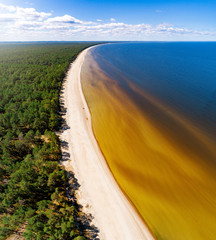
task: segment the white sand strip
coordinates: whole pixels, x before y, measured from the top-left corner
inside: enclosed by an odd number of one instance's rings
[[[137,213],[122,192],[109,169],[95,138],[93,133],[90,113],[81,88],[80,75],[81,67],[88,49],[82,52],[71,66],[68,72],[63,88],[64,92],[62,96],[67,110],[66,117],[66,121],[69,128],[60,135],[61,140],[67,141],[69,144],[68,152],[70,153],[70,160],[63,162],[63,164],[68,171],[71,170],[75,173],[75,176],[81,186],[77,197],[79,202],[84,208],[84,212],[93,214],[93,223],[99,230],[99,238],[106,240],[137,240],[154,239],[154,238]]]

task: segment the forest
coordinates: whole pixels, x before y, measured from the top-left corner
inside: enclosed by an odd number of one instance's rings
[[[76,57],[81,50],[96,43],[82,42],[78,43],[72,42],[68,42],[54,43],[16,43],[0,44],[0,239],[5,239],[16,234],[27,240],[34,239],[41,240],[46,239],[53,240],[58,239],[62,240],[73,239],[78,240],[89,239],[80,217],[80,210],[75,200],[68,199],[66,190],[68,182],[66,173],[60,164],[61,152],[61,146],[56,132],[61,126],[61,120],[59,98],[62,82],[69,65]]]

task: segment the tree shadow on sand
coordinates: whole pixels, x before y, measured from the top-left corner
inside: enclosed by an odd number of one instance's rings
[[[70,172],[66,172],[68,179],[67,187],[66,188],[68,198],[71,202],[73,206],[74,205],[78,211],[74,213],[74,216],[73,216],[76,222],[77,227],[80,233],[80,235],[84,235],[88,240],[99,240],[98,234],[99,232],[98,228],[94,225],[92,223],[93,218],[92,214],[88,214],[83,212],[83,206],[77,203],[76,192],[79,191],[80,184],[79,184],[77,179],[74,174],[75,173]]]
[[[73,216],[76,223],[77,228],[79,231],[80,235],[84,235],[86,239],[91,240],[99,240],[99,235],[98,237],[99,232],[98,228],[94,225],[93,226],[92,221],[94,218],[91,214],[83,212],[83,206],[77,203],[77,198],[76,196],[79,191],[80,185],[77,178],[76,178],[74,173],[65,169],[64,169],[66,173],[67,177],[67,183],[66,190],[68,199],[71,201],[71,205],[75,206],[78,211],[74,211],[74,216]],[[59,135],[63,134],[66,130],[71,128],[67,125],[66,118],[67,108],[65,108],[65,105],[63,97],[64,87],[64,83],[63,81],[63,86],[61,91],[60,92],[60,96],[59,101],[60,109],[59,113],[61,117],[61,125],[59,129]],[[61,154],[61,158],[60,163],[64,163],[70,160],[69,145],[70,144],[66,141],[61,139],[61,137],[60,136]]]

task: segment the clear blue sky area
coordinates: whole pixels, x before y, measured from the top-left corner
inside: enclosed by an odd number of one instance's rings
[[[87,21],[93,21],[97,19],[107,20],[112,17],[121,22],[136,24],[143,22],[151,24],[158,24],[162,22],[166,22],[177,25],[182,26],[187,24],[188,27],[195,27],[199,29],[205,28],[207,29],[216,28],[216,0],[183,0],[179,1],[167,0],[118,0],[119,1],[111,0],[26,0],[28,1],[20,0],[7,0],[2,2],[4,3],[26,7],[32,6],[38,10],[47,12],[54,11],[53,15],[58,15],[69,14],[79,19]]]
[[[90,21],[94,22],[101,19],[104,22],[109,22],[111,18],[119,23],[132,24],[150,24],[155,26],[159,24],[170,24],[178,28],[185,28],[197,31],[203,31],[216,32],[216,0],[183,0],[179,1],[167,0],[119,0],[117,1],[111,0],[40,0],[0,0],[0,3],[9,5],[18,6],[25,8],[34,8],[40,12],[52,13],[52,17],[68,15],[72,16],[82,21]]]

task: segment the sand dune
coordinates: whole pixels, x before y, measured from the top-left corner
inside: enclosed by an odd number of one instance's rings
[[[78,195],[78,202],[84,206],[84,212],[93,214],[93,223],[99,230],[99,239],[105,239],[112,240],[116,239],[121,240],[137,240],[154,239],[154,238],[139,216],[136,211],[124,195],[115,181],[98,146],[93,133],[90,113],[81,88],[80,75],[81,67],[88,49],[87,49],[82,52],[71,66],[68,72],[63,88],[64,89],[63,98],[67,110],[66,117],[66,121],[69,128],[64,131],[60,136],[61,140],[69,142],[68,151],[70,155],[70,160],[63,162],[64,165],[67,170],[73,170],[73,171],[81,186]]]

